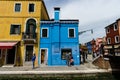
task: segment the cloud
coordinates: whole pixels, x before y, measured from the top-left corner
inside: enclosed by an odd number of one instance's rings
[[[72,0],[44,0],[45,3],[49,14],[50,18],[54,18],[53,17],[54,10],[53,12],[54,8],[55,7],[60,7],[62,10],[62,6],[64,8],[66,6],[71,3]]]
[[[79,19],[81,24],[81,25],[85,25],[91,23],[101,20],[102,20],[112,17],[120,15],[120,4],[119,6],[120,0],[75,0],[65,6],[63,6],[61,12],[62,10],[61,18],[67,18],[72,19],[70,18]]]
[[[86,41],[90,41],[93,37],[95,38],[105,36],[105,32],[104,27],[105,27],[113,22],[120,17],[120,4],[119,6],[120,0],[46,0],[47,6],[49,13],[50,17],[53,18],[53,7],[57,6],[61,7],[61,14],[60,12],[61,19],[79,19],[79,31],[87,30],[90,29],[94,29],[94,34],[91,36],[89,32],[87,32],[82,35],[80,35],[80,43],[84,43]]]

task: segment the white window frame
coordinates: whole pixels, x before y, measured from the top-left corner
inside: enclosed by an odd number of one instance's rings
[[[75,38],[76,37],[75,34],[75,28],[68,28],[68,38]],[[74,37],[70,37],[69,35],[69,31],[70,29],[74,29]]]
[[[18,2],[14,4],[14,12],[21,12],[22,10],[22,3]],[[20,4],[20,11],[15,11],[16,4]]]
[[[107,38],[107,44],[111,44],[111,38]],[[109,43],[109,41],[110,41],[110,42]]]
[[[28,20],[30,19],[34,19],[36,22],[36,26],[38,24],[37,19],[32,17],[33,18],[27,18],[24,25],[25,26],[24,29],[24,33],[26,30],[27,25],[26,27],[26,25]],[[36,31],[37,33],[37,28]]]
[[[46,50],[46,55],[45,56],[46,62],[43,63],[46,65],[48,65],[48,48],[40,48],[40,54],[39,58],[40,62],[39,60],[39,65],[41,65],[41,52],[42,50]]]
[[[109,33],[110,33],[110,28],[106,28],[106,32]]]
[[[116,22],[113,26],[114,26],[114,31],[118,30],[118,27]],[[117,26],[117,30],[116,28]]]
[[[49,36],[49,29],[47,28],[41,28],[41,38],[48,38]],[[47,37],[43,37],[42,35],[43,29],[47,29]]]
[[[119,43],[119,36],[115,36],[115,43]],[[118,37],[118,42],[117,40]]]
[[[28,12],[30,13],[34,13],[35,12],[36,8],[35,3],[29,3],[28,6]],[[34,11],[32,12],[29,11],[29,9],[30,5],[29,7],[30,4],[34,4]]]

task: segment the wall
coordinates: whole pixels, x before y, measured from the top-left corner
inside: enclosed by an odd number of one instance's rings
[[[114,29],[113,24],[108,27],[110,29],[110,33],[106,33],[106,41],[107,39],[107,38],[111,38],[111,44],[115,44],[115,36],[118,35],[119,35],[119,31],[118,30],[114,31]]]
[[[38,56],[39,50],[40,32],[39,33],[40,29],[40,20],[43,19],[48,20],[49,18],[48,14],[46,10],[46,8],[44,4],[41,0],[8,0],[10,1],[6,0],[1,0],[0,3],[0,41],[20,41],[20,45],[18,45],[18,52],[16,56],[16,58],[19,54],[21,57],[21,61],[20,65],[23,65],[24,64],[25,52],[25,46],[22,40],[22,32],[25,32],[26,22],[28,19],[32,18],[36,20],[37,28],[36,27],[37,31],[36,29],[37,35],[37,43],[33,45],[36,47],[34,48],[37,58],[35,63],[37,67],[38,65]],[[20,35],[10,35],[10,30],[11,24],[20,24],[21,26],[21,31]],[[14,9],[15,3],[21,3],[21,12],[14,12]],[[29,3],[34,3],[35,5],[35,11],[31,13],[32,12],[28,12],[28,7]],[[16,65],[18,65],[18,63],[16,60]],[[41,16],[43,14],[44,14],[44,17],[43,15],[41,19]],[[41,13],[42,10],[42,14]]]
[[[48,28],[49,33],[47,34],[49,34],[48,38],[40,38],[40,48],[48,48],[48,59],[49,57],[48,61],[48,65],[66,65],[66,60],[62,60],[61,57],[61,49],[72,49],[72,53],[74,61],[75,61],[75,65],[79,65],[80,64],[79,51],[78,35],[78,24],[74,24],[70,23],[70,24],[65,23],[67,24],[60,23],[62,24],[57,23],[53,24],[51,20],[51,23],[42,23],[41,25],[41,29],[44,28]],[[75,38],[68,38],[68,29],[70,28],[75,28],[75,33],[76,31],[75,35]]]

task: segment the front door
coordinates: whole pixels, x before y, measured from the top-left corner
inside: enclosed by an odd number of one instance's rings
[[[41,64],[47,65],[47,49],[41,49]]]
[[[13,49],[8,49],[7,51],[6,60],[6,64],[14,64],[15,56],[15,47],[11,48]]]
[[[25,56],[25,61],[28,62],[32,60],[33,52],[33,45],[26,45],[26,49]]]

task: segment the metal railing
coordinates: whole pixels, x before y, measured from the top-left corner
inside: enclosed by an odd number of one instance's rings
[[[37,34],[35,33],[24,33],[23,31],[22,36],[23,41],[24,40],[35,39],[37,38]]]

